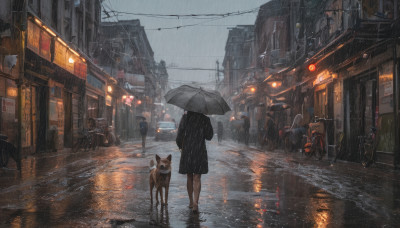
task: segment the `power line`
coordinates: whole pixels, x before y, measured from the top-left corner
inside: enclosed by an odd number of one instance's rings
[[[182,17],[183,18],[187,18],[196,19],[194,17],[198,17],[199,15],[208,16],[209,18],[200,18],[202,19],[210,19],[202,22],[184,25],[175,26],[167,27],[163,27],[146,29],[144,30],[155,31],[168,30],[186,28],[186,27],[201,26],[209,26],[207,25],[203,25],[206,23],[222,19],[233,16],[237,16],[251,13],[255,13],[258,12],[259,7],[247,10],[227,13],[217,14],[180,14],[182,15],[176,14],[152,14],[136,13],[122,12],[113,10],[110,6],[111,6],[111,2],[109,7],[109,12],[113,13],[114,15],[117,19],[117,21],[119,21],[117,12],[118,13],[130,14],[138,16],[164,17],[175,17],[179,19]],[[107,11],[107,17],[105,18],[109,18],[110,15]],[[214,25],[208,25],[211,26],[216,26]],[[161,18],[164,19],[166,18]]]
[[[204,14],[200,13],[192,14],[166,14],[146,13],[138,13],[132,12],[118,11],[112,10],[111,12],[119,14],[123,14],[139,16],[159,17],[166,18],[171,17],[179,19],[185,19],[183,18],[194,19],[204,19],[212,17],[222,17],[235,16],[249,13],[253,13],[259,9],[259,7],[258,7],[246,10],[238,11],[223,13],[208,13]],[[203,17],[205,18],[200,18]]]

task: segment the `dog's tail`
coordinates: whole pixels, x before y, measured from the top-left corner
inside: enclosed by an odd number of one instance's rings
[[[156,167],[153,160],[150,161],[150,167],[149,165],[150,171],[156,168]]]

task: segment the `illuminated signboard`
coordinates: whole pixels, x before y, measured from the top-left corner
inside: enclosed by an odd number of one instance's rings
[[[39,53],[39,44],[41,29],[37,25],[30,21],[28,21],[27,43],[27,47],[36,53]]]
[[[56,41],[55,44],[54,56],[54,60],[53,62],[59,66],[65,69],[66,67],[66,59],[67,47],[62,44],[58,41]]]

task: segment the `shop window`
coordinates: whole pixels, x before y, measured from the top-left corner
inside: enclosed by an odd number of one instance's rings
[[[89,118],[98,118],[99,108],[99,104],[98,99],[94,99],[94,98],[88,96],[87,99],[88,113],[87,111],[88,117]]]

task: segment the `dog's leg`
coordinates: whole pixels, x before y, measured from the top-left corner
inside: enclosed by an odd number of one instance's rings
[[[164,205],[163,196],[163,190],[161,186],[160,189],[160,193],[161,205]]]
[[[165,205],[169,204],[168,203],[168,200],[169,186],[166,186],[165,189]]]
[[[158,204],[159,203],[159,199],[158,194],[159,196],[159,191],[160,187],[157,187],[156,190],[156,203]]]
[[[153,193],[154,184],[150,178],[150,192],[151,200],[151,204],[153,204],[153,196],[152,191]]]

